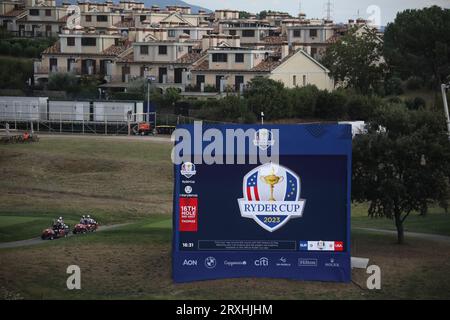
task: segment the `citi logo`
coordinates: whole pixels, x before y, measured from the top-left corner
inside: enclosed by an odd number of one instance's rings
[[[262,257],[259,259],[254,261],[254,265],[258,267],[267,267],[269,265],[269,261],[268,258],[264,257]]]
[[[186,259],[184,260],[182,265],[185,266],[197,266],[197,260],[188,260]]]

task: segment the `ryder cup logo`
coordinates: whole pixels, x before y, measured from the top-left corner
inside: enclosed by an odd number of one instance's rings
[[[272,132],[267,129],[260,129],[255,133],[255,137],[253,143],[253,144],[258,147],[262,150],[266,150],[270,147],[274,145],[275,141],[275,140],[272,139]]]
[[[238,200],[240,211],[242,217],[254,219],[261,227],[270,232],[277,230],[287,223],[292,218],[298,218],[302,216],[306,200],[300,198],[301,185],[300,180],[296,173],[280,165],[268,163],[256,168],[249,172],[243,179],[243,192],[244,198]]]
[[[196,174],[196,171],[195,166],[193,163],[189,162],[186,162],[181,165],[181,169],[180,171],[182,175],[189,179],[190,178]]]

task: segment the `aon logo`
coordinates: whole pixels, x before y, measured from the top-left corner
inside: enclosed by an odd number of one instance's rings
[[[185,259],[183,262],[183,266],[197,266],[197,260],[189,260]]]

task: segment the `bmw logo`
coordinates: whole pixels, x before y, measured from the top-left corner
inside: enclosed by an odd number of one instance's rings
[[[207,257],[205,260],[205,265],[208,269],[212,269],[216,267],[216,259],[213,257]]]

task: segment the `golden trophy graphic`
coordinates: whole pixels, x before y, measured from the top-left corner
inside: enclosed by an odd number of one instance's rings
[[[276,176],[275,173],[273,166],[271,175],[261,176],[261,178],[266,184],[270,185],[271,194],[269,200],[270,201],[276,201],[273,194],[274,190],[274,186],[284,180],[284,177],[282,176]]]

